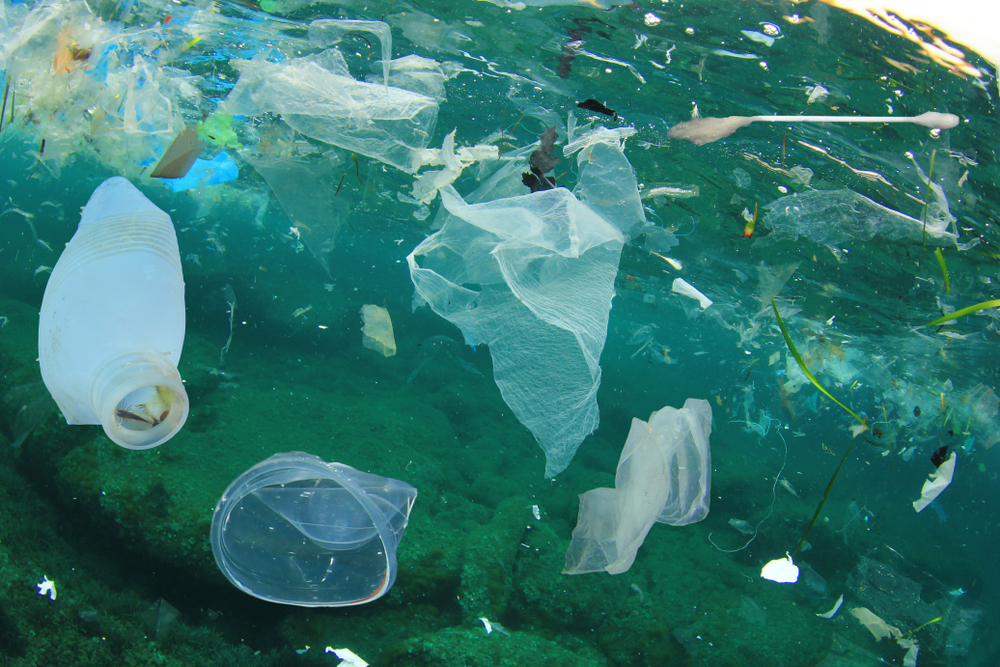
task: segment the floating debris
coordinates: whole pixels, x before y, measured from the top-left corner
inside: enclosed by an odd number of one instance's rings
[[[616,111],[602,104],[596,100],[591,98],[589,98],[581,102],[577,103],[577,107],[587,110],[592,111],[613,117],[614,121],[618,119],[618,115]]]

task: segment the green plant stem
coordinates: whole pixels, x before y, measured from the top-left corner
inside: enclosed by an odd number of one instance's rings
[[[943,254],[940,248],[936,248],[934,252],[942,272],[945,286],[945,293],[947,296],[950,292],[950,282],[946,264]]]
[[[828,498],[834,484],[843,466],[858,440],[863,438],[861,434],[855,437],[836,469],[827,486],[822,499],[805,531],[797,544],[792,556],[793,559],[799,552],[807,537],[814,526]]]
[[[2,109],[0,109],[0,129],[2,129],[3,123],[3,117],[6,111],[7,102],[10,85],[10,77],[9,74],[6,78]]]
[[[866,421],[861,418],[849,408],[831,395],[818,381],[808,368],[794,344],[789,335],[777,308],[775,301],[772,298],[772,307],[787,346],[804,374],[812,383],[820,391],[842,408],[853,417],[863,426],[867,427]]]
[[[926,326],[935,326],[946,323],[973,313],[990,308],[996,307],[1000,307],[1000,300],[991,300],[967,307],[936,319],[928,323]]]
[[[914,634],[920,630],[943,619],[943,617],[938,617],[934,619],[923,624],[901,636],[900,638],[896,640],[897,642],[901,639],[907,639]]]

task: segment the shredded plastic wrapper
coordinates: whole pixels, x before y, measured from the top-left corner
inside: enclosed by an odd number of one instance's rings
[[[455,181],[461,174],[463,170],[478,161],[485,160],[498,160],[500,151],[496,146],[480,145],[455,149],[455,137],[457,130],[454,130],[443,139],[442,149],[428,149],[415,153],[414,158],[421,165],[444,165],[444,169],[424,172],[415,179],[412,195],[418,201],[427,205],[435,199],[439,190]]]
[[[952,451],[950,457],[933,473],[929,477],[924,483],[921,492],[921,496],[918,500],[913,502],[913,506],[918,513],[924,509],[940,495],[950,484],[953,478],[957,459],[956,452]]]
[[[762,227],[771,230],[770,234],[761,238],[755,245],[765,246],[782,241],[793,241],[803,236],[818,244],[838,246],[852,240],[869,241],[877,237],[891,241],[921,243],[924,235],[924,222],[888,208],[854,191],[843,189],[831,191],[813,190],[780,198],[765,207],[767,213],[760,222]],[[948,229],[949,220],[928,217],[926,225],[926,243],[937,246],[956,246],[957,236]]]
[[[916,641],[904,636],[898,628],[889,625],[882,619],[863,606],[852,609],[851,614],[867,627],[878,642],[885,637],[896,641],[898,645],[907,651],[904,657],[904,667],[916,667],[919,647]]]
[[[269,62],[263,59],[237,60],[232,63],[240,72],[240,79],[219,108],[219,112],[231,115],[258,116],[269,112],[279,114],[289,126],[308,137],[373,158],[409,173],[416,171],[412,154],[426,147],[435,126],[439,102],[431,97],[399,88],[354,80],[340,51],[334,46],[319,53],[278,63]]]
[[[682,409],[668,406],[651,414],[648,422],[634,419],[619,461],[614,489],[604,488],[593,489],[581,495],[579,516],[566,557],[564,574],[578,574],[601,571],[616,575],[628,570],[652,525],[657,522],[680,526],[700,521],[708,515],[710,505],[711,461],[709,438],[711,433],[711,406],[706,400],[687,399]]]
[[[426,238],[407,258],[418,297],[462,330],[467,345],[488,344],[492,356],[495,380],[503,397],[519,421],[531,431],[546,454],[545,478],[553,477],[568,466],[580,444],[599,424],[596,394],[601,380],[600,357],[604,344],[617,271],[624,240],[618,230],[563,187],[470,205],[449,185],[441,190],[442,202],[450,215],[440,231]]]

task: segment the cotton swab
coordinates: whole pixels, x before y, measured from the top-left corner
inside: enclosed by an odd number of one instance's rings
[[[912,123],[935,129],[948,129],[956,127],[960,120],[958,116],[948,113],[927,112],[918,116],[908,117],[840,116],[732,116],[725,118],[698,118],[675,125],[668,132],[668,137],[686,140],[698,145],[703,145],[731,135],[736,130],[753,122],[777,122],[790,123],[803,122],[826,123]]]

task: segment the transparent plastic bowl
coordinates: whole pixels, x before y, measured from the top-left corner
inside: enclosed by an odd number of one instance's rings
[[[304,452],[276,454],[246,471],[227,488],[215,509],[211,531],[213,553],[220,570],[236,586],[250,595],[272,602],[308,607],[360,605],[381,597],[392,587],[396,574],[396,552],[418,491],[405,482],[366,473],[340,463],[329,463]]]

